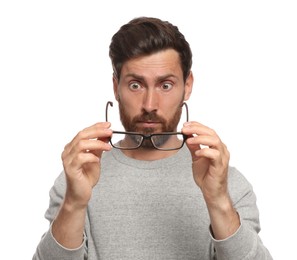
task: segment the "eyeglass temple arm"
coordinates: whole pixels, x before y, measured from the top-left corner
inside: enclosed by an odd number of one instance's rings
[[[113,107],[113,102],[112,101],[108,101],[106,105],[105,114],[105,121],[108,122],[108,109],[109,105]]]
[[[190,121],[189,120],[189,117],[188,106],[186,102],[184,102],[183,101],[182,106],[185,106],[186,110],[186,122]]]

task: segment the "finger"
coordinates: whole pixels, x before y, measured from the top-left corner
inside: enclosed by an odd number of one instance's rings
[[[186,141],[186,144],[191,154],[193,162],[194,161],[198,159],[198,158],[195,153],[196,151],[201,149],[200,145],[195,144],[191,144]]]
[[[74,168],[78,169],[82,168],[82,166],[88,163],[99,163],[101,159],[92,153],[85,152],[87,153],[82,153],[76,154],[78,155],[74,157],[69,164],[69,166]]]
[[[88,140],[80,140],[74,148],[72,149],[74,153],[84,152],[95,151],[99,150],[100,151],[107,151],[111,149],[111,147],[108,143],[108,142],[107,138],[105,141],[94,139],[90,139]]]
[[[187,135],[215,135],[213,136],[217,135],[215,131],[212,129],[202,124],[197,122],[191,121],[192,122],[188,122],[184,123],[182,130],[183,133]]]
[[[184,124],[184,128],[182,130],[183,133],[188,136],[187,143],[192,145],[196,144],[200,146],[200,148],[208,147],[213,148],[215,148],[221,151],[223,151],[225,146],[217,134],[214,130],[201,124],[197,122],[189,122]]]
[[[68,176],[71,173],[75,174],[77,172],[81,172],[81,171],[83,168],[83,166],[92,163],[96,163],[99,167],[100,159],[100,158],[91,153],[86,153],[81,153],[77,154],[73,157],[67,157],[67,159],[63,161],[64,170]]]
[[[89,139],[93,139],[105,137],[113,132],[109,128],[111,124],[108,122],[100,122],[102,123],[97,123],[80,131],[74,138],[73,140]]]
[[[195,145],[205,146],[221,150],[223,148],[223,144],[218,136],[201,135],[197,135],[192,137],[191,137],[187,139],[188,144]]]
[[[90,139],[92,140],[86,140],[82,139],[84,140],[79,140],[76,145],[71,147],[71,146],[66,147],[63,153],[62,154],[62,161],[67,160],[67,159],[71,161],[73,157],[77,156],[78,154],[83,153],[91,152],[98,157],[99,156],[101,156],[102,152],[105,151],[109,151],[111,148],[110,144],[107,143],[107,140],[105,141]]]
[[[112,130],[109,128],[111,124],[108,122],[105,122],[101,123],[97,123],[80,131],[73,139],[69,144],[68,146],[71,151],[72,147],[75,147],[80,140],[87,139],[108,139],[112,134]]]
[[[221,154],[218,150],[210,148],[202,148],[204,149],[196,150],[195,152],[195,156],[197,159],[200,158],[206,158],[212,161],[213,164],[216,165],[222,164],[221,157],[222,159]]]
[[[230,155],[228,150],[227,150],[226,146],[223,146],[223,148],[221,151],[217,149],[206,147],[195,151],[194,153],[194,157],[196,160],[200,158],[205,158],[209,159],[214,166],[220,166],[227,167],[229,163]]]

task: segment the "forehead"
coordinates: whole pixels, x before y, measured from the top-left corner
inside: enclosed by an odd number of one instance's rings
[[[159,76],[167,74],[171,74],[182,77],[182,71],[181,64],[178,52],[172,49],[170,49],[161,51],[145,56],[138,57],[130,60],[126,61],[123,65],[121,73],[121,78],[127,75],[131,74],[135,74],[143,76]]]

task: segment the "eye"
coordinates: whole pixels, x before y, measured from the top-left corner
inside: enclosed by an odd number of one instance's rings
[[[165,84],[161,85],[161,89],[164,91],[168,91],[172,89],[173,85],[174,84],[168,83],[163,83]]]
[[[134,82],[130,84],[129,85],[129,89],[134,90],[132,91],[136,91],[141,89],[141,85],[139,83],[135,82]]]

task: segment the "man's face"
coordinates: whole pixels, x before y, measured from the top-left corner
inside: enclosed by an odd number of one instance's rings
[[[115,96],[119,103],[120,117],[123,125],[126,131],[137,132],[145,134],[176,131],[177,126],[180,119],[182,108],[182,103],[189,98],[192,87],[192,73],[184,84],[182,70],[180,64],[178,53],[170,48],[169,50],[158,52],[154,54],[133,59],[128,61],[123,65],[119,82],[114,78],[114,88]]]

